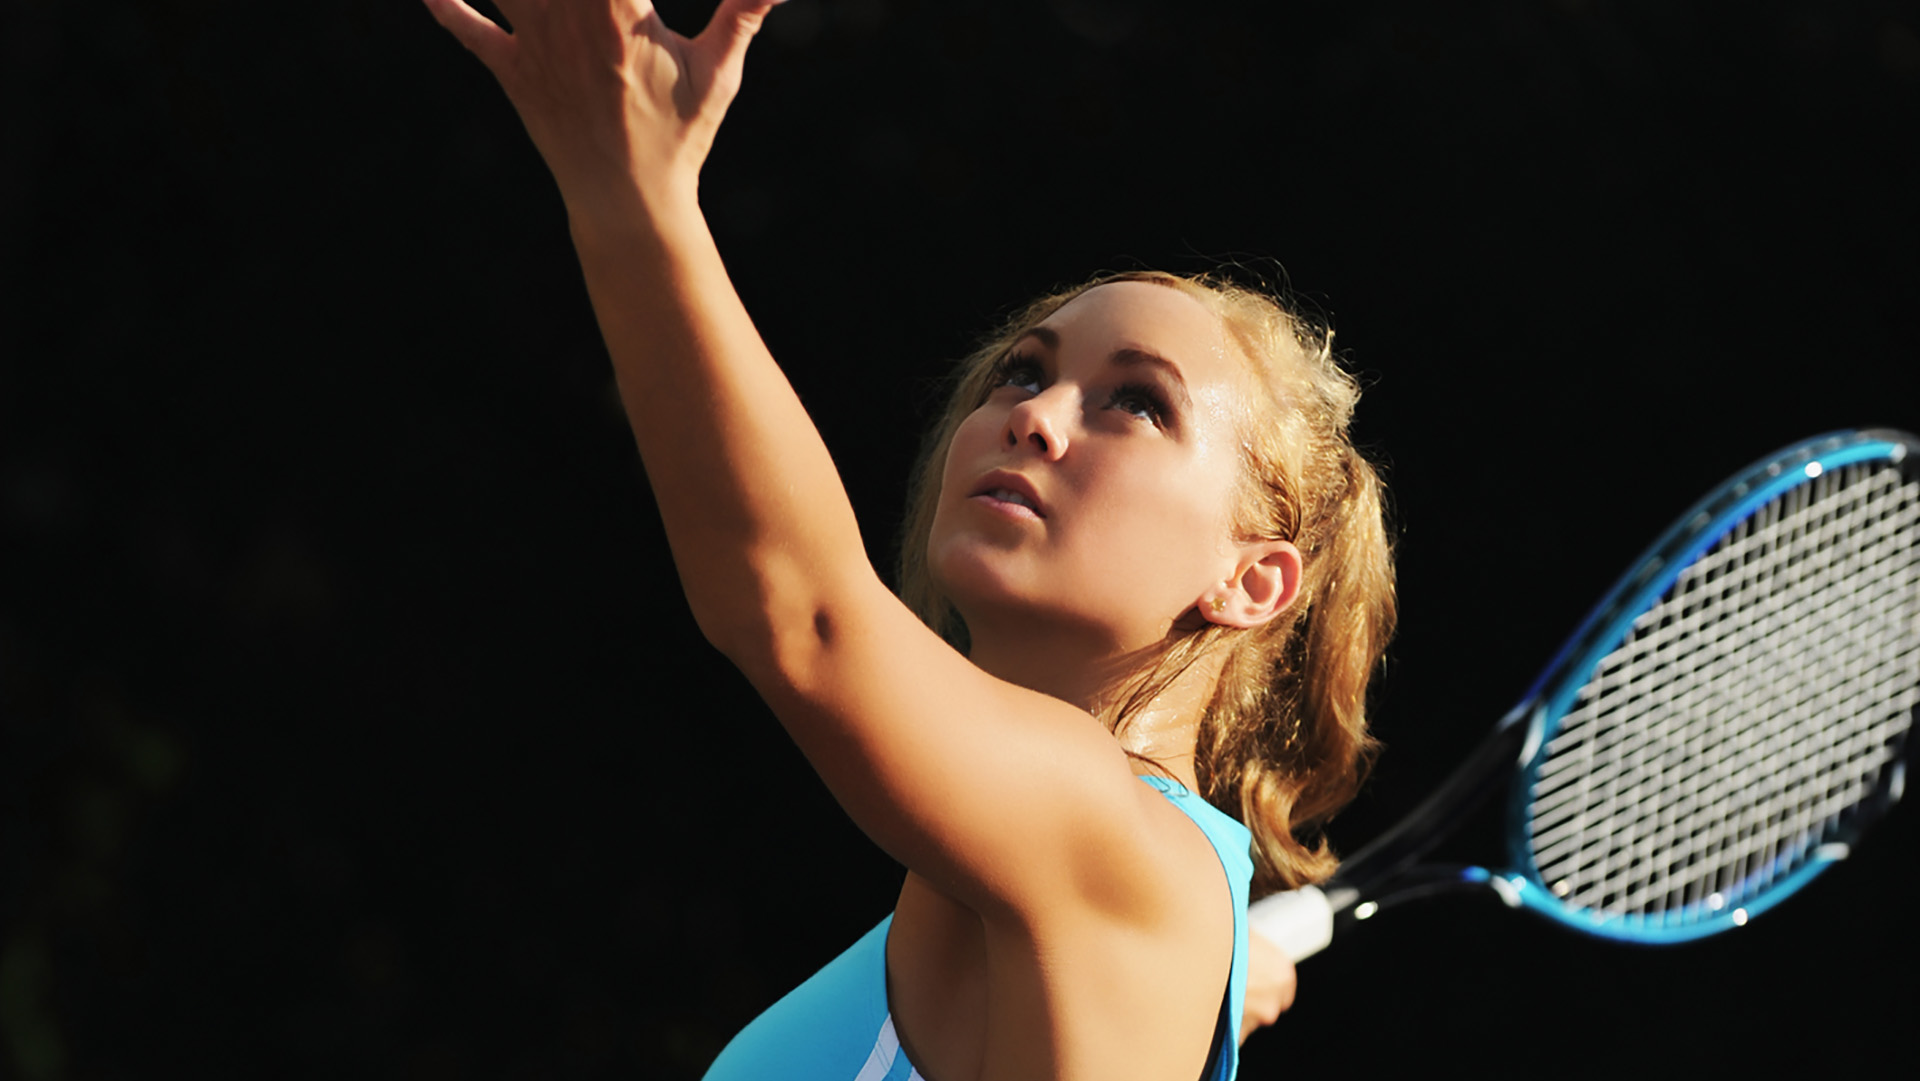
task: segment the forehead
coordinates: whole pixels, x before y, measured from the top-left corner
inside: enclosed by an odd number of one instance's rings
[[[1151,282],[1107,282],[1070,300],[1041,322],[1069,348],[1075,344],[1092,348],[1137,348],[1161,355],[1179,367],[1188,380],[1228,374],[1223,368],[1233,353],[1227,330],[1209,306],[1179,288]]]

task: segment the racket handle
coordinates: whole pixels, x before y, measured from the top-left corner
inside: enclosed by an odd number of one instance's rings
[[[1305,886],[1294,890],[1273,894],[1251,905],[1248,911],[1249,928],[1274,944],[1294,962],[1298,962],[1322,950],[1333,941],[1334,909],[1325,893],[1315,886]]]

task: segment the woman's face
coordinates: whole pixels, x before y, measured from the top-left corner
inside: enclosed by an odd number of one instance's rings
[[[1232,503],[1244,465],[1240,436],[1250,384],[1248,367],[1211,310],[1180,289],[1144,282],[1116,282],[1090,289],[1056,311],[1012,347],[985,402],[961,424],[949,449],[929,549],[930,570],[976,636],[1008,619],[1068,626],[1107,636],[1107,647],[1130,651],[1156,642],[1212,588],[1233,575],[1241,552],[1231,536]]]

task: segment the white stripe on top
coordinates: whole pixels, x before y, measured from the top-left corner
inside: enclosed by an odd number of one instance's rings
[[[904,1056],[900,1056],[900,1046],[893,1022],[889,1012],[877,1036],[875,1044],[864,1066],[853,1081],[887,1081],[893,1074],[897,1059],[905,1065]],[[925,1081],[917,1071],[909,1066],[908,1072],[896,1081]]]

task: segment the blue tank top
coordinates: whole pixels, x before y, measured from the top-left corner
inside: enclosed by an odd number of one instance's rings
[[[754,1020],[727,1045],[704,1076],[707,1081],[920,1081],[920,1075],[899,1047],[886,996],[885,949],[891,914],[825,967]],[[1173,780],[1141,776],[1198,825],[1212,845],[1226,873],[1232,898],[1234,943],[1229,982],[1217,1031],[1211,1069],[1202,1081],[1231,1081],[1237,1073],[1238,1034],[1245,989],[1248,928],[1246,918],[1252,869],[1250,833],[1240,824]]]

